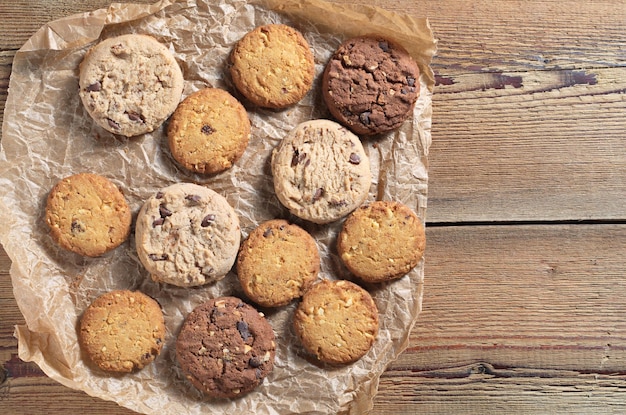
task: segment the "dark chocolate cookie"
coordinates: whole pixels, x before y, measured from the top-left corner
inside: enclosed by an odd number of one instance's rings
[[[340,122],[357,134],[368,135],[387,132],[397,128],[410,117],[420,92],[419,79],[419,69],[417,64],[403,47],[396,43],[381,37],[358,37],[347,40],[336,51],[326,66],[322,80],[323,96],[332,115]]]
[[[183,324],[176,343],[176,357],[188,380],[197,388],[208,396],[215,398],[234,398],[249,392],[257,387],[273,369],[275,354],[275,335],[271,326],[261,313],[238,298],[234,297],[220,297],[201,304],[190,313]]]

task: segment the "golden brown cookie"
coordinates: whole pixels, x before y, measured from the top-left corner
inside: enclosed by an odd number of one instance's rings
[[[117,290],[102,295],[93,301],[83,314],[80,321],[79,340],[82,349],[93,363],[104,371],[126,373],[141,369],[153,361],[160,353],[163,346],[165,335],[165,327],[164,318],[160,305],[153,299],[139,291]]]
[[[45,217],[52,237],[61,247],[81,255],[93,257],[99,256],[115,248],[125,241],[129,235],[131,223],[131,212],[128,204],[120,190],[113,183],[103,176],[89,173],[80,173],[62,179],[56,184],[48,195],[45,213]]]
[[[339,256],[350,271],[362,280],[375,283],[400,278],[416,266],[422,258],[425,247],[425,232],[423,224],[417,215],[407,206],[398,202],[386,201],[376,201],[358,208],[347,218],[339,235],[337,245]]]
[[[190,95],[181,102],[172,116],[168,128],[168,137],[169,147],[173,157],[186,169],[199,173],[213,174],[218,173],[230,168],[243,154],[248,144],[250,136],[250,123],[247,112],[241,103],[225,90],[214,88],[205,88]]]
[[[370,294],[358,285],[345,280],[334,281],[322,280],[306,291],[294,315],[294,323],[296,334],[307,351],[316,356],[320,361],[333,364],[344,364],[353,362],[364,356],[371,348],[376,338],[378,331],[378,309]]]
[[[301,297],[303,293],[317,278],[320,268],[320,258],[316,243],[312,236],[303,229],[296,225],[280,219],[265,221],[252,231],[249,236],[242,244],[237,261],[237,274],[245,293],[253,302],[266,307],[275,307],[287,304],[294,299]]]
[[[208,301],[196,307],[185,320],[176,341],[176,358],[187,379],[198,389],[211,398],[235,398],[250,392],[260,385],[273,370],[275,355],[275,335],[271,326],[264,316],[251,306],[235,297],[219,297]]]
[[[230,72],[234,83],[238,90],[255,105],[271,108],[282,108],[296,103],[302,99],[311,88],[314,76],[314,57],[309,45],[300,32],[289,26],[280,24],[270,24],[258,27],[245,35],[235,46],[230,56]]]

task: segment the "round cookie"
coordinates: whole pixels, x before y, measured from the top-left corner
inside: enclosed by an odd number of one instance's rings
[[[80,64],[79,87],[79,95],[87,111],[97,124],[112,133],[130,137],[150,132],[158,128],[172,113],[180,101],[183,89],[183,75],[174,57],[168,49],[151,36],[138,34],[128,34],[103,40],[90,49]]]
[[[83,314],[80,321],[79,342],[82,349],[93,363],[104,371],[127,373],[141,369],[153,361],[160,353],[163,346],[166,331],[163,314],[160,306],[155,300],[140,292],[125,290],[116,290],[104,294],[93,301]]]
[[[417,64],[403,47],[396,43],[380,37],[357,37],[345,41],[335,52],[327,64],[322,77],[322,91],[324,99],[332,115],[341,123],[357,134],[368,135],[387,132],[397,128],[410,117],[419,94],[419,69]]]
[[[45,213],[45,220],[49,227],[53,240],[63,248],[84,256],[97,257],[115,248],[121,244],[128,238],[132,219],[130,207],[118,187],[105,177],[90,173],[79,173],[62,179],[51,190],[47,198]]]
[[[377,201],[360,207],[348,216],[338,237],[337,244],[338,254],[348,270],[364,281],[374,283],[400,278],[416,266],[422,258],[425,247],[425,232],[423,224],[417,215],[407,206],[398,202],[386,201]]]
[[[249,237],[242,243],[237,261],[237,272],[239,280],[246,295],[257,304],[267,307],[275,307],[287,304],[294,299],[301,297],[303,293],[317,278],[320,268],[320,258],[316,243],[312,236],[303,229],[280,218],[262,223],[250,233]]]
[[[264,316],[251,306],[235,297],[220,297],[206,302],[196,307],[185,319],[176,342],[176,358],[187,379],[198,389],[213,398],[232,398],[244,395],[260,385],[273,369],[275,356],[275,335],[271,326]]]
[[[281,203],[293,214],[303,219],[320,224],[330,223],[342,218],[364,202],[368,195],[372,177],[368,158],[358,137],[336,122],[322,119],[302,122],[288,134],[273,151],[271,163],[275,192]]]
[[[136,248],[139,259],[150,273],[153,280],[183,287],[197,286],[217,281],[225,276],[234,264],[240,244],[240,228],[237,214],[224,197],[206,187],[190,183],[176,183],[160,190],[146,201],[139,211],[136,223]]]
[[[311,88],[315,70],[313,54],[308,43],[301,33],[290,26],[279,24],[269,24],[255,28],[238,41],[230,55],[230,72],[234,83],[238,90],[255,105],[271,108],[283,108],[296,103],[302,99]]]
[[[377,336],[379,323],[377,306],[368,292],[354,283],[344,280],[334,281],[322,280],[307,291],[304,295],[294,315],[294,325],[297,336],[306,350],[317,357],[320,361],[333,364],[342,364],[351,363],[361,358],[370,350]]]
[[[194,93],[184,99],[177,108],[172,116],[168,126],[168,139],[169,147],[173,157],[186,169],[199,173],[211,174],[218,173],[230,168],[243,154],[249,142],[251,128],[247,112],[241,103],[226,91],[218,88],[205,88]]]

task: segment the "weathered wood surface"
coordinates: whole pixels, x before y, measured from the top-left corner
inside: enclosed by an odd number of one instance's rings
[[[371,3],[393,11],[428,17],[440,45],[433,66],[438,82],[434,98],[430,172],[424,309],[411,335],[409,348],[383,375],[375,402],[374,414],[577,413],[626,413],[626,108],[626,1],[544,1],[378,0]],[[14,300],[8,273],[10,262],[2,250],[0,264],[0,413],[17,414],[130,414],[128,410],[66,388],[47,378],[36,366],[19,361],[12,327],[23,322]],[[11,64],[15,52],[42,24],[60,17],[107,6],[108,0],[14,1],[0,0],[0,109],[4,110]]]

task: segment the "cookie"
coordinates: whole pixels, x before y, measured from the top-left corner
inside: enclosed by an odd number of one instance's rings
[[[162,349],[166,332],[163,313],[157,301],[139,291],[117,290],[102,295],[93,301],[85,311],[80,319],[79,338],[79,344],[90,360],[103,370],[111,372],[129,373],[143,368],[154,360],[160,353]]]
[[[294,325],[296,334],[304,348],[323,362],[333,364],[344,364],[351,363],[361,358],[370,350],[377,336],[379,321],[377,306],[369,293],[358,285],[345,280],[334,281],[322,280],[306,291],[294,315]]]
[[[381,37],[356,37],[346,41],[336,50],[326,66],[322,78],[322,94],[329,110],[336,119],[357,134],[367,135],[383,133],[396,129],[411,116],[420,91],[418,65],[403,47],[396,43]]]
[[[252,231],[246,240],[242,243],[236,264],[238,277],[245,294],[254,302],[264,307],[276,307],[288,304],[294,299],[301,297],[303,293],[317,278],[320,268],[320,257],[316,243],[312,236],[300,227],[281,219],[265,221]]]
[[[275,193],[279,200],[292,214],[306,220],[320,224],[330,223],[343,217],[362,204],[367,197],[372,179],[368,157],[358,137],[336,122],[322,119],[302,122],[286,136],[273,151],[271,162]]]
[[[136,251],[141,262],[150,274],[154,281],[185,287],[197,286],[217,281],[224,277],[234,265],[240,242],[240,226],[237,214],[224,197],[209,188],[191,183],[176,183],[160,190],[146,201],[140,209],[136,222]]]
[[[234,85],[246,98],[256,105],[269,108],[283,108],[294,104],[301,100],[311,88],[315,70],[313,54],[308,43],[301,33],[290,26],[279,24],[270,24],[257,27],[239,40],[233,49],[230,56],[230,72]]]
[[[190,95],[181,102],[170,119],[167,132],[170,151],[175,160],[188,170],[199,173],[210,174],[218,173],[230,168],[243,154],[249,142],[251,128],[247,112],[241,103],[225,90],[214,88],[205,88]]]
[[[269,322],[252,306],[235,297],[220,297],[208,301],[196,307],[185,319],[176,341],[176,355],[177,361],[186,377],[196,388],[212,398],[235,398],[250,392],[260,385],[273,370],[275,355],[275,334]]]
[[[79,67],[79,95],[86,110],[96,123],[103,128],[115,134],[130,137],[150,132],[158,128],[172,113],[180,101],[183,89],[183,76],[180,68],[171,52],[154,38],[147,35],[129,34],[103,40],[89,50]]]
[[[339,256],[350,272],[366,282],[376,283],[399,278],[411,271],[421,260],[425,247],[425,232],[423,224],[417,215],[407,206],[398,202],[388,201],[376,201],[358,208],[348,216],[338,236],[337,247]]]
[[[62,179],[54,186],[48,195],[45,210],[45,219],[53,239],[58,245],[65,249],[84,256],[97,257],[117,247],[129,237],[131,222],[131,210],[126,200],[118,187],[105,177],[90,173],[79,173]]]

